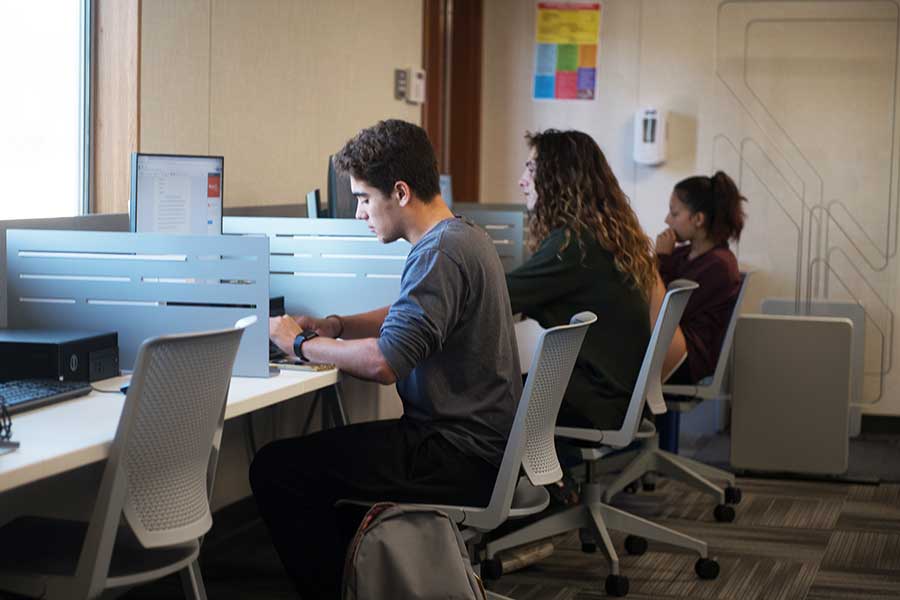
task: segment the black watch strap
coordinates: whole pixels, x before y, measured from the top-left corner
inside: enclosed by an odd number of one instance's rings
[[[296,336],[293,345],[294,354],[302,361],[307,362],[309,361],[302,353],[302,347],[305,342],[318,336],[317,332],[310,330],[305,330]]]

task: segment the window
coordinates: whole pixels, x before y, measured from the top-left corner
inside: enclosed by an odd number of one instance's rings
[[[89,84],[90,0],[0,0],[0,71],[3,75],[3,92],[0,99],[0,219],[72,216],[86,212],[89,165]]]

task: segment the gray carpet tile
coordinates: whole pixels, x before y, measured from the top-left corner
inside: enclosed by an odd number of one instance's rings
[[[618,495],[614,505],[705,541],[722,568],[717,581],[698,580],[694,572],[696,557],[685,550],[651,542],[647,554],[631,557],[624,552],[623,536],[613,531],[613,540],[620,552],[621,572],[629,578],[631,600],[875,600],[900,599],[900,484],[873,486],[815,482],[741,478],[738,483],[745,495],[733,523],[717,523],[711,515],[716,502],[675,481],[660,480],[655,491]],[[260,521],[234,535],[210,536],[217,542],[205,545],[201,559],[208,595],[212,599],[242,599],[279,600],[296,597]],[[601,553],[583,554],[577,534],[566,536],[552,556],[490,584],[491,589],[517,600],[594,600],[605,597],[604,581],[610,570]],[[126,594],[130,600],[156,600],[183,598],[177,578],[172,577]]]

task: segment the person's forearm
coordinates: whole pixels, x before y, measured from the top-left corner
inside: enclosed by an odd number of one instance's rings
[[[396,383],[396,375],[387,362],[378,346],[376,338],[369,338],[357,340],[335,340],[323,337],[317,337],[303,343],[302,348],[302,353],[305,359],[315,363],[332,363],[342,371],[359,378],[371,380],[386,385]]]
[[[359,340],[367,338],[375,338],[379,336],[381,327],[389,311],[389,306],[385,306],[368,312],[352,315],[341,315],[340,318],[343,324],[343,331],[340,336],[343,340]]]

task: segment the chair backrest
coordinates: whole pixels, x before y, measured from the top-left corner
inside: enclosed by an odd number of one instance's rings
[[[197,538],[207,532],[212,522],[208,502],[207,477],[213,441],[222,426],[231,373],[242,330],[232,329],[199,334],[164,336],[146,341],[139,351],[116,441],[122,445],[121,465],[127,476],[128,486],[123,512],[129,525],[142,545],[149,548],[182,543]]]
[[[680,279],[671,282],[663,300],[635,385],[622,427],[616,431],[603,431],[603,443],[619,447],[625,447],[634,440],[641,423],[645,402],[650,403],[652,409],[657,415],[665,411],[665,404],[662,393],[661,373],[664,360],[674,334],[691,294],[699,285],[692,281]]]
[[[547,329],[540,336],[531,361],[529,372],[517,410],[489,505],[479,520],[479,526],[493,528],[506,520],[519,478],[521,467],[533,485],[542,485],[558,481],[563,475],[557,459],[554,443],[554,431],[556,418],[573,369],[588,327],[598,319],[594,313],[586,311],[573,316],[569,324]]]
[[[717,392],[722,392],[724,387],[725,379],[733,342],[734,334],[740,313],[742,304],[751,274],[750,272],[741,272],[741,284],[739,290],[725,334],[712,380],[708,387]]]

